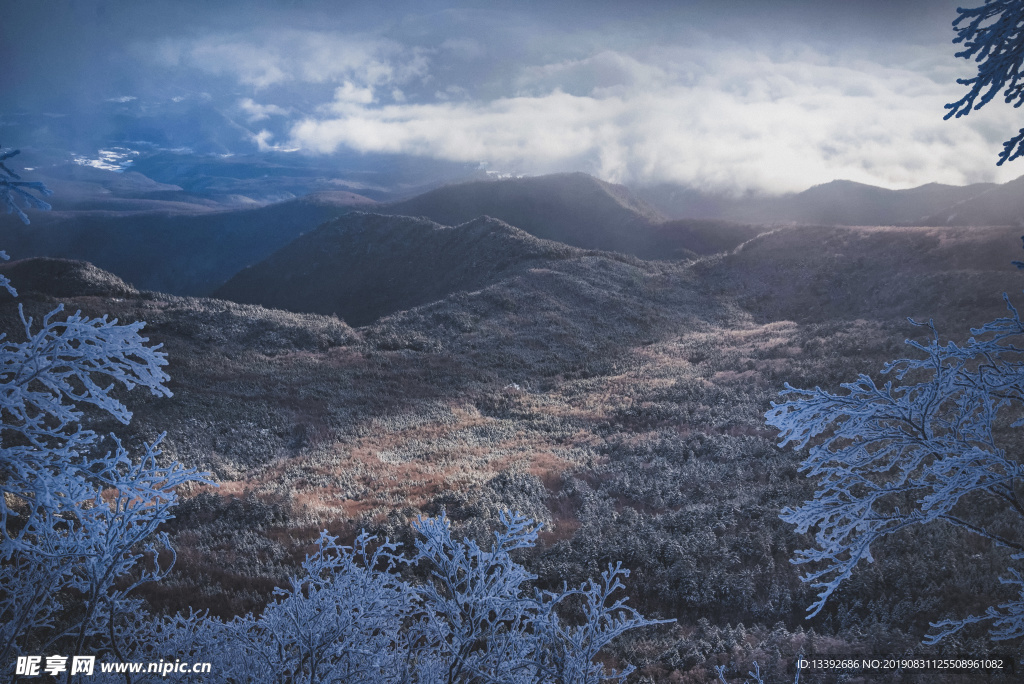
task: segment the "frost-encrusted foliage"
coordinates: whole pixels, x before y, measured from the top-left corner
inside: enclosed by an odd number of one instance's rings
[[[964,48],[955,56],[974,60],[978,65],[978,73],[973,77],[956,81],[970,87],[969,93],[956,102],[945,105],[949,111],[944,118],[959,117],[981,108],[1002,91],[1005,102],[1019,108],[1024,102],[1024,86],[1022,68],[1024,64],[1024,4],[1019,0],[986,0],[985,5],[974,8],[957,8],[958,16],[952,23],[958,34],[953,43],[962,43]],[[1024,128],[1018,134],[1005,143],[997,165],[1024,156]]]
[[[909,526],[941,521],[957,526],[1012,551],[1014,560],[1024,559],[1024,544],[1019,533],[1024,509],[1019,494],[1024,475],[1019,446],[1011,443],[1013,429],[1024,425],[1024,324],[1007,297],[1008,315],[974,330],[966,344],[942,343],[933,325],[928,343],[908,341],[923,357],[889,362],[881,372],[895,379],[880,386],[867,374],[843,386],[844,394],[788,387],[784,393],[795,400],[775,405],[766,413],[767,422],[780,430],[781,444],[810,449],[801,469],[820,483],[813,499],[796,508],[785,508],[780,516],[803,532],[814,530],[816,547],[798,551],[794,563],[815,563],[821,566],[803,577],[822,590],[808,611],[815,616],[862,559],[871,562],[871,544]],[[976,622],[991,622],[990,636],[997,640],[1024,636],[1024,590],[1019,599],[989,608],[985,615],[934,624],[933,642]],[[1023,590],[1020,573],[1013,568],[1003,582]]]
[[[610,669],[595,661],[603,646],[628,630],[662,621],[647,620],[625,604],[626,598],[615,598],[628,571],[611,565],[599,580],[553,593],[529,588],[534,577],[511,557],[514,550],[534,546],[538,525],[518,513],[505,514],[488,552],[469,539],[454,540],[447,517],[421,518],[413,525],[419,534],[411,560],[398,554],[399,545],[362,532],[349,547],[324,532],[318,542],[318,551],[305,560],[302,576],[294,576],[260,615],[250,614],[227,623],[203,616],[179,616],[118,627],[122,650],[142,658],[171,657],[216,663],[216,671],[196,681],[252,682],[287,681],[383,684],[404,682],[443,683],[467,682],[581,684],[623,680],[634,668]],[[410,564],[425,580],[407,582],[400,570]]]
[[[51,208],[49,204],[30,192],[34,191],[44,196],[53,194],[43,183],[22,181],[19,175],[7,167],[4,162],[20,153],[21,150],[0,148],[0,204],[5,208],[7,213],[16,213],[25,224],[31,223],[19,203],[28,208],[47,210]]]
[[[145,386],[156,395],[168,395],[165,354],[138,333],[144,324],[121,325],[115,320],[64,314],[61,306],[45,316],[38,328],[21,312],[26,341],[17,343],[0,334],[0,542],[0,660],[7,668],[15,654],[45,652],[58,641],[79,653],[86,647],[97,648],[108,623],[128,610],[127,594],[137,585],[160,578],[170,566],[157,562],[160,551],[170,551],[166,535],[155,535],[159,524],[169,519],[177,486],[204,477],[177,464],[162,465],[156,444],[143,446],[143,453],[133,458],[114,436],[107,441],[82,425],[83,412],[78,406],[88,404],[127,424],[132,414],[111,392],[117,387]],[[147,555],[151,563],[139,563]]]

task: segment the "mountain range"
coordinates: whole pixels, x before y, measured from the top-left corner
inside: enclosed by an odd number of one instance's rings
[[[213,210],[209,208],[161,204],[161,208],[138,211],[97,210],[33,212],[31,225],[25,226],[10,217],[0,231],[0,240],[11,257],[40,256],[85,260],[113,273],[141,289],[188,295],[207,294],[244,267],[268,256],[304,232],[355,207],[366,207],[376,204],[367,198],[346,192],[324,193],[253,208]]]
[[[761,231],[760,227],[719,221],[693,220],[666,221],[624,187],[609,184],[584,174],[566,174],[526,179],[478,181],[442,187],[402,202],[381,203],[348,191],[327,191],[262,206],[229,208],[196,202],[194,196],[166,188],[153,189],[134,178],[103,171],[121,184],[107,183],[105,205],[144,203],[135,210],[85,209],[35,213],[31,226],[24,226],[11,217],[0,223],[0,240],[14,257],[44,256],[87,260],[116,274],[140,288],[184,295],[208,295],[245,267],[254,265],[321,223],[358,208],[393,215],[425,216],[443,225],[460,224],[486,214],[543,239],[554,239],[577,247],[621,252],[647,258],[688,258],[736,246]],[[169,200],[152,199],[163,192]],[[101,170],[89,169],[90,177]]]
[[[333,220],[300,237],[265,260],[240,272],[213,293],[213,297],[293,311],[337,315],[352,325],[363,326],[384,316],[444,298],[453,292],[480,290],[495,280],[529,268],[543,268],[551,261],[565,259],[582,251],[560,243],[538,239],[499,220],[484,216],[451,228],[425,219],[353,212]]]
[[[822,225],[1020,226],[1024,221],[1024,178],[1001,185],[979,184],[961,187],[931,184],[908,190],[889,190],[840,180],[782,197],[725,197],[665,186],[630,189],[578,173],[525,178],[474,180],[442,186],[403,200],[382,201],[347,190],[326,190],[270,204],[243,196],[211,192],[208,184],[187,189],[129,170],[120,173],[82,165],[49,168],[42,178],[56,189],[54,212],[34,212],[32,226],[22,226],[13,215],[0,216],[0,241],[14,257],[44,256],[86,260],[114,273],[139,288],[183,295],[209,295],[246,267],[254,266],[314,227],[353,210],[426,218],[438,225],[457,226],[486,215],[538,237],[581,248],[618,252],[646,259],[692,259],[732,249],[775,225]],[[146,160],[152,167],[160,157]]]
[[[926,226],[949,225],[1024,225],[1024,195],[1021,191],[1024,181],[1024,177],[1004,184],[980,183],[964,186],[955,186],[932,183],[906,190],[891,190],[840,179],[799,192],[775,196],[734,196],[704,192],[672,185],[658,185],[635,188],[637,196],[666,216],[673,217],[701,218],[765,224],[856,225],[917,225]]]

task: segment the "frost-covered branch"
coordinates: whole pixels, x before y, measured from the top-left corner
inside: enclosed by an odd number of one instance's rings
[[[166,365],[166,354],[139,334],[144,323],[122,324],[102,318],[89,319],[79,312],[61,319],[62,304],[45,316],[40,330],[33,331],[32,320],[21,314],[27,341],[18,344],[0,335],[0,493],[0,523],[6,534],[0,546],[0,559],[7,559],[17,549],[25,550],[25,539],[37,534],[26,522],[16,523],[12,518],[26,515],[26,511],[46,511],[56,519],[80,509],[83,501],[92,501],[94,491],[139,484],[125,478],[125,472],[138,475],[121,446],[99,459],[91,452],[100,437],[81,425],[82,413],[78,404],[91,404],[126,424],[132,413],[111,393],[117,383],[128,389],[142,385],[156,395],[170,396],[162,366]]]
[[[1024,85],[1022,69],[1024,62],[1024,5],[1018,0],[986,0],[985,5],[974,8],[957,8],[958,16],[952,23],[957,35],[953,42],[964,46],[955,56],[976,61],[979,69],[974,77],[956,80],[960,84],[969,86],[969,91],[960,100],[944,105],[949,111],[944,118],[961,117],[986,105],[997,95],[1003,93],[1005,103],[1018,107],[1024,104]],[[1024,128],[1019,134],[1007,141],[997,163],[999,165],[1024,155]]]
[[[1012,427],[1024,426],[1024,347],[1024,326],[1016,309],[1007,301],[1008,315],[975,330],[966,344],[942,343],[933,325],[929,342],[907,342],[922,355],[890,362],[880,371],[893,379],[880,386],[867,374],[843,386],[840,394],[789,387],[782,393],[792,401],[775,405],[765,414],[768,423],[780,430],[780,444],[808,450],[800,469],[819,483],[813,499],[798,507],[783,509],[781,517],[803,533],[814,531],[815,547],[798,551],[792,563],[818,565],[802,578],[821,591],[809,610],[809,617],[816,615],[862,560],[872,562],[871,545],[908,526],[943,521],[1017,551],[1024,551],[1024,538],[993,530],[990,521],[978,515],[978,499],[986,499],[1021,514],[1016,492],[1024,479],[1024,466],[1015,450],[1011,454],[1002,446],[994,427],[1005,416],[1013,419]],[[1008,633],[1006,619],[1024,625],[1019,603],[1001,605],[999,634]]]
[[[925,639],[926,643],[933,644],[959,631],[968,625],[985,622],[991,623],[990,636],[995,641],[1014,639],[1024,637],[1024,579],[1018,570],[1010,568],[1010,577],[1000,577],[1000,583],[1015,587],[1018,591],[1018,596],[1013,600],[988,608],[984,616],[971,616],[958,620],[946,620],[930,625],[939,632],[930,635]],[[1015,559],[1023,559],[1023,555],[1015,555]]]

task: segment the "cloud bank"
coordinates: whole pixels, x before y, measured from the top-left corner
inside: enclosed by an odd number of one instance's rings
[[[23,34],[0,27],[0,36],[18,41],[11,67],[9,101],[54,112],[64,103],[84,122],[87,114],[98,119],[81,130],[110,128],[108,145],[150,134],[169,140],[217,137],[208,147],[237,153],[295,151],[299,154],[400,155],[481,165],[500,173],[534,174],[579,169],[621,183],[679,183],[707,190],[785,192],[840,178],[895,188],[938,182],[1006,181],[1021,173],[1021,165],[994,166],[1001,142],[1020,127],[1018,111],[996,102],[964,119],[943,121],[944,105],[962,95],[955,78],[970,75],[972,64],[954,58],[949,23],[955,15],[955,0],[864,1],[782,0],[776,3],[730,0],[653,0],[640,6],[598,1],[581,13],[579,3],[537,2],[505,5],[427,1],[377,7],[315,0],[214,3],[206,14],[192,11],[206,3],[157,0],[145,6],[124,3],[120,12],[98,12],[98,0],[80,0],[78,16],[46,26],[27,14],[15,23],[40,30]],[[77,85],[52,96],[53,85],[35,87],[32,72],[43,69]],[[133,116],[146,125],[123,126]]]
[[[581,169],[610,181],[628,183],[675,182],[707,190],[785,192],[840,178],[889,187],[908,187],[932,181],[959,184],[998,178],[992,157],[1000,135],[1014,130],[1014,111],[995,107],[958,121],[941,120],[955,77],[938,81],[926,70],[887,66],[865,60],[841,64],[806,49],[787,59],[738,48],[714,54],[681,50],[661,51],[645,60],[607,50],[586,58],[524,68],[516,80],[518,94],[486,100],[422,103],[377,103],[340,95],[318,115],[304,117],[290,126],[289,141],[293,147],[326,154],[343,148],[368,153],[408,154],[484,164],[513,173],[537,173]]]

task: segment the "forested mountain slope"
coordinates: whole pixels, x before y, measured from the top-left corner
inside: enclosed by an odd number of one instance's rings
[[[220,301],[132,291],[84,266],[62,266],[21,289],[28,315],[41,315],[59,294],[72,307],[148,323],[145,333],[169,352],[172,398],[129,397],[136,418],[123,434],[131,444],[167,431],[166,456],[214,471],[221,487],[186,500],[170,528],[180,558],[174,575],[146,594],[156,605],[181,608],[183,595],[225,616],[257,608],[303,556],[321,527],[348,538],[361,526],[408,542],[414,516],[446,511],[461,532],[485,541],[500,509],[514,507],[548,524],[540,548],[527,557],[529,568],[551,587],[593,576],[612,558],[631,567],[630,601],[650,616],[679,618],[679,627],[644,635],[623,648],[656,681],[708,673],[720,657],[755,660],[777,677],[798,651],[849,653],[873,647],[917,648],[927,624],[914,616],[964,609],[1001,591],[992,582],[1005,561],[997,551],[951,552],[971,543],[957,530],[908,530],[895,542],[873,549],[877,562],[856,574],[821,614],[808,624],[802,614],[814,594],[787,559],[807,543],[776,517],[782,508],[810,497],[814,487],[796,468],[800,455],[776,447],[762,414],[784,383],[831,388],[906,352],[903,339],[928,337],[904,319],[931,310],[955,339],[1003,308],[997,293],[1019,289],[1020,273],[1006,262],[1019,240],[1005,231],[787,228],[752,240],[735,253],[689,262],[652,262],[543,242],[496,221],[480,220],[463,227],[475,236],[449,244],[454,288],[439,287],[433,299],[354,328],[331,316],[294,313]],[[352,216],[343,221],[387,221],[438,238],[457,231],[410,219]],[[407,269],[409,253],[386,250],[373,259],[396,277]],[[52,261],[4,265],[11,275],[51,272]],[[509,261],[472,268],[472,254],[487,255],[498,244]],[[18,322],[13,303],[3,303],[0,319],[12,335]],[[65,285],[79,282],[108,284],[71,296]]]
[[[583,251],[556,242],[540,240],[499,220],[483,217],[452,228],[423,219],[354,212],[324,224],[286,246],[261,263],[241,271],[215,292],[215,297],[300,312],[334,314],[354,325],[365,325],[385,315],[442,299],[453,292],[478,290],[518,270],[580,255]]]

